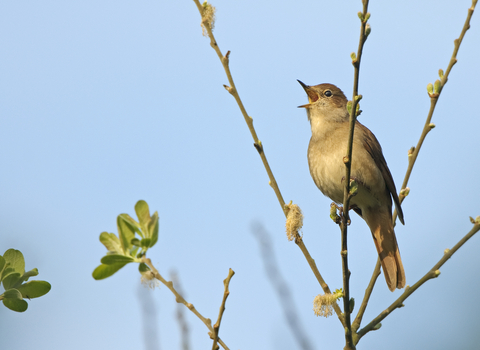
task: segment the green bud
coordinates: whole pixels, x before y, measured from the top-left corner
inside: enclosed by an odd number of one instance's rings
[[[359,101],[364,97],[361,95],[357,95],[356,97],[355,95],[355,100],[358,101]]]
[[[470,216],[469,218],[471,223],[474,224],[475,224],[475,220]]]
[[[438,93],[436,94],[440,93],[441,88],[441,84],[440,80],[436,80],[434,84],[434,93]]]
[[[374,330],[378,330],[383,326],[381,325],[383,324],[379,323],[375,325],[373,329]]]
[[[408,157],[411,157],[413,154],[415,150],[415,147],[411,147],[408,152]]]
[[[336,223],[338,222],[340,218],[337,214],[337,209],[335,205],[333,203],[330,208],[330,218]]]
[[[434,272],[435,276],[434,275],[435,279],[437,277],[441,274],[440,270],[437,270]]]
[[[371,26],[368,24],[367,23],[365,30],[365,36],[368,36],[371,32]]]
[[[362,22],[364,21],[364,17],[362,12],[359,11],[357,14],[359,18]]]
[[[349,305],[349,309],[350,313],[352,313],[354,309],[355,304],[355,300],[352,296],[352,298],[350,298]]]
[[[429,94],[433,94],[433,84],[431,83],[430,82],[427,86],[427,90]]]
[[[355,53],[353,51],[350,56],[352,60],[352,62],[355,62],[357,58]]]
[[[371,15],[368,11],[365,17],[365,21],[368,21]]]
[[[435,127],[436,125],[434,123],[430,123],[429,125],[430,129],[436,128]]]
[[[441,69],[439,69],[439,73],[438,71],[440,79],[442,79],[444,75],[444,71]]]
[[[347,110],[350,115],[352,111],[352,101],[348,101],[347,104]]]
[[[353,179],[351,179],[350,182],[349,191],[350,195],[355,196],[358,192],[358,183]]]
[[[477,216],[475,220],[475,224],[480,224],[480,216]]]
[[[407,197],[410,192],[410,188],[409,187],[402,189],[400,192],[400,196]]]
[[[446,254],[450,252],[450,248],[449,250],[448,248],[444,250],[444,254]]]

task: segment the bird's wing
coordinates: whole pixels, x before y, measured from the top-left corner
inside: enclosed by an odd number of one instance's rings
[[[357,127],[362,131],[363,135],[363,144],[365,148],[370,155],[374,159],[375,163],[380,170],[385,181],[387,187],[393,198],[397,211],[399,220],[404,224],[403,212],[400,204],[393,178],[387,165],[385,158],[384,158],[380,144],[373,133],[369,129],[357,121]]]

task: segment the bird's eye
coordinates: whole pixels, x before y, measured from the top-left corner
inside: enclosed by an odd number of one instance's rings
[[[325,96],[327,97],[331,97],[333,95],[331,91],[330,90],[326,90],[324,93]]]

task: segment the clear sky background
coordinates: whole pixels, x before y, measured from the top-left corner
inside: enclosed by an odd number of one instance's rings
[[[258,221],[270,232],[279,268],[288,282],[304,329],[315,349],[343,349],[344,335],[337,317],[320,318],[313,315],[312,300],[321,290],[298,247],[286,239],[283,214],[235,101],[222,86],[228,82],[218,58],[201,33],[199,13],[193,1],[3,1],[0,6],[0,251],[16,248],[24,252],[27,269],[39,268],[39,279],[49,281],[53,287],[47,296],[30,301],[26,313],[16,313],[0,306],[0,338],[4,349],[143,349],[142,298],[150,301],[158,316],[151,325],[163,349],[180,349],[179,327],[175,319],[176,302],[164,285],[148,294],[133,263],[105,281],[95,281],[90,275],[106,251],[97,238],[102,231],[116,232],[116,216],[121,213],[134,214],[134,205],[141,198],[160,214],[160,239],[148,255],[167,279],[172,268],[178,272],[186,297],[205,316],[216,320],[229,267],[235,271],[220,334],[230,349],[298,349],[284,318],[277,296],[267,277],[251,224]],[[306,154],[311,130],[304,110],[296,107],[308,101],[296,78],[310,85],[326,82],[337,84],[351,100],[353,81],[350,53],[358,48],[360,1],[218,1],[215,33],[222,52],[231,50],[230,65],[237,87],[259,135],[285,200],[299,204],[305,214],[304,240],[331,289],[342,287],[339,228],[329,219],[330,200],[321,194],[310,177]],[[478,190],[479,150],[480,7],[477,9],[433,118],[436,127],[427,137],[410,180],[411,193],[403,205],[406,225],[396,228],[408,284],[414,285],[472,226],[467,217],[480,215]],[[437,79],[438,68],[446,68],[472,1],[409,0],[400,2],[370,1],[372,32],[365,45],[360,78],[362,121],[378,137],[398,189],[407,168],[407,150],[418,141],[430,104],[425,86]],[[442,268],[440,277],[427,283],[383,322],[383,328],[362,338],[358,349],[477,349],[480,305],[477,292],[480,288],[480,237],[474,237]],[[359,305],[377,258],[370,232],[364,221],[353,213],[349,239],[352,295]],[[364,326],[403,292],[390,293],[381,275],[364,318]],[[205,326],[188,312],[192,350],[212,347]]]

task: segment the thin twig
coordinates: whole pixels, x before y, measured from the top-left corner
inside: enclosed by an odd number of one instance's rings
[[[407,286],[403,294],[386,309],[383,311],[367,325],[358,332],[358,340],[364,336],[367,333],[373,330],[375,326],[396,309],[403,306],[403,302],[414,292],[428,280],[438,277],[440,273],[439,269],[444,263],[450,259],[452,255],[476,233],[480,230],[480,223],[477,221],[469,232],[450,250],[446,250],[443,257],[419,280],[411,287]]]
[[[380,274],[380,267],[381,265],[380,258],[378,258],[372,276],[365,292],[363,300],[358,312],[352,325],[352,330],[354,334],[354,338],[356,338],[355,335],[356,332],[360,326],[361,322],[369,301],[372,292],[377,279]],[[355,344],[359,341],[356,339],[353,340]]]
[[[155,278],[165,285],[175,296],[177,304],[178,303],[184,304],[187,308],[191,311],[205,324],[212,334],[214,330],[211,324],[211,320],[202,316],[196,309],[193,304],[189,303],[184,299],[182,295],[179,294],[173,286],[173,283],[170,281],[166,281],[154,266],[149,258],[142,257],[141,262],[146,264],[151,270]],[[218,341],[225,350],[229,350],[225,343],[219,338]]]
[[[358,93],[359,77],[360,65],[363,47],[368,35],[366,31],[368,18],[368,0],[363,0],[363,10],[361,18],[361,25],[359,43],[356,57],[352,61],[354,68],[354,81],[352,105],[350,116],[350,125],[348,142],[347,147],[347,154],[344,159],[345,167],[345,183],[343,205],[343,213],[340,227],[341,229],[341,250],[343,278],[343,295],[345,322],[345,349],[355,349],[355,345],[353,339],[350,315],[351,315],[349,289],[349,284],[350,272],[348,266],[347,227],[349,220],[349,204],[351,196],[350,193],[350,178],[352,161],[353,141],[354,132],[357,114],[357,107],[358,103],[361,98]]]
[[[457,54],[466,32],[470,27],[470,21],[478,0],[472,0],[472,5],[468,10],[468,14],[461,32],[459,38],[454,40],[454,49],[449,63],[445,73],[441,78],[440,83],[437,90],[429,94],[431,102],[430,108],[424,127],[417,145],[409,154],[409,162],[405,177],[401,188],[404,189],[406,188],[412,171],[422,145],[427,135],[432,129],[431,121],[436,104],[444,86],[447,82],[450,71],[457,62]],[[397,216],[397,212],[395,209],[393,217],[395,222]],[[400,202],[404,200],[405,196],[399,196]]]
[[[461,43],[467,30],[470,28],[470,20],[472,16],[478,0],[472,0],[472,5],[468,10],[467,17],[461,32],[459,38],[454,40],[454,49],[449,64],[445,73],[437,85],[440,90],[429,93],[430,99],[430,109],[428,113],[424,127],[416,147],[413,147],[409,150],[408,155],[409,162],[401,189],[405,189],[407,185],[420,150],[427,135],[432,129],[431,119],[432,119],[436,104],[444,85],[446,84],[450,71],[457,61],[456,57]],[[378,276],[380,269],[378,261],[377,264],[372,274],[373,285],[368,287],[363,301],[355,322],[354,321],[357,330],[359,327],[364,313],[360,314],[360,309],[364,311],[366,307],[363,303],[368,303],[369,294],[367,298],[367,292],[371,295],[376,279],[374,276]],[[405,198],[401,190],[399,196],[400,203],[402,203]],[[393,222],[395,226],[397,215],[397,210],[395,209],[393,216]]]
[[[221,322],[225,308],[226,299],[227,299],[230,293],[229,292],[229,284],[231,279],[235,273],[230,267],[229,272],[227,278],[223,281],[224,285],[224,293],[221,305],[219,310],[219,314],[216,322],[213,327],[214,331],[213,337],[214,341],[213,340],[212,350],[217,350],[218,348],[217,341],[218,343],[218,335],[220,327]]]
[[[268,175],[270,182],[269,182],[275,193],[283,211],[285,212],[285,203],[272,171],[265,155],[261,141],[259,140],[253,125],[253,118],[249,116],[245,108],[237,90],[229,67],[229,59],[230,51],[227,51],[225,57],[222,53],[213,34],[211,26],[203,20],[204,16],[204,9],[198,0],[193,0],[195,3],[202,17],[202,21],[210,39],[210,44],[217,54],[222,64],[228,79],[230,86],[223,85],[226,89],[235,99],[247,124],[254,141],[254,145],[258,152],[261,158]]]
[[[210,44],[217,54],[223,66],[229,82],[230,86],[223,85],[226,89],[235,99],[240,109],[249,129],[254,141],[254,146],[258,152],[261,158],[269,178],[269,183],[276,195],[279,203],[285,216],[288,214],[288,209],[286,209],[285,202],[282,196],[279,188],[265,155],[262,142],[259,140],[253,125],[253,119],[248,115],[239,95],[233,80],[229,67],[229,59],[230,51],[228,51],[224,57],[218,45],[214,36],[210,25],[203,20],[204,9],[198,0],[193,0],[195,3],[202,17],[202,21],[210,39]],[[326,294],[329,290],[319,271],[302,240],[295,240],[296,244],[299,246],[311,268],[323,288],[326,286],[327,290],[323,289]],[[345,326],[340,308],[338,306],[334,309],[343,326]]]

